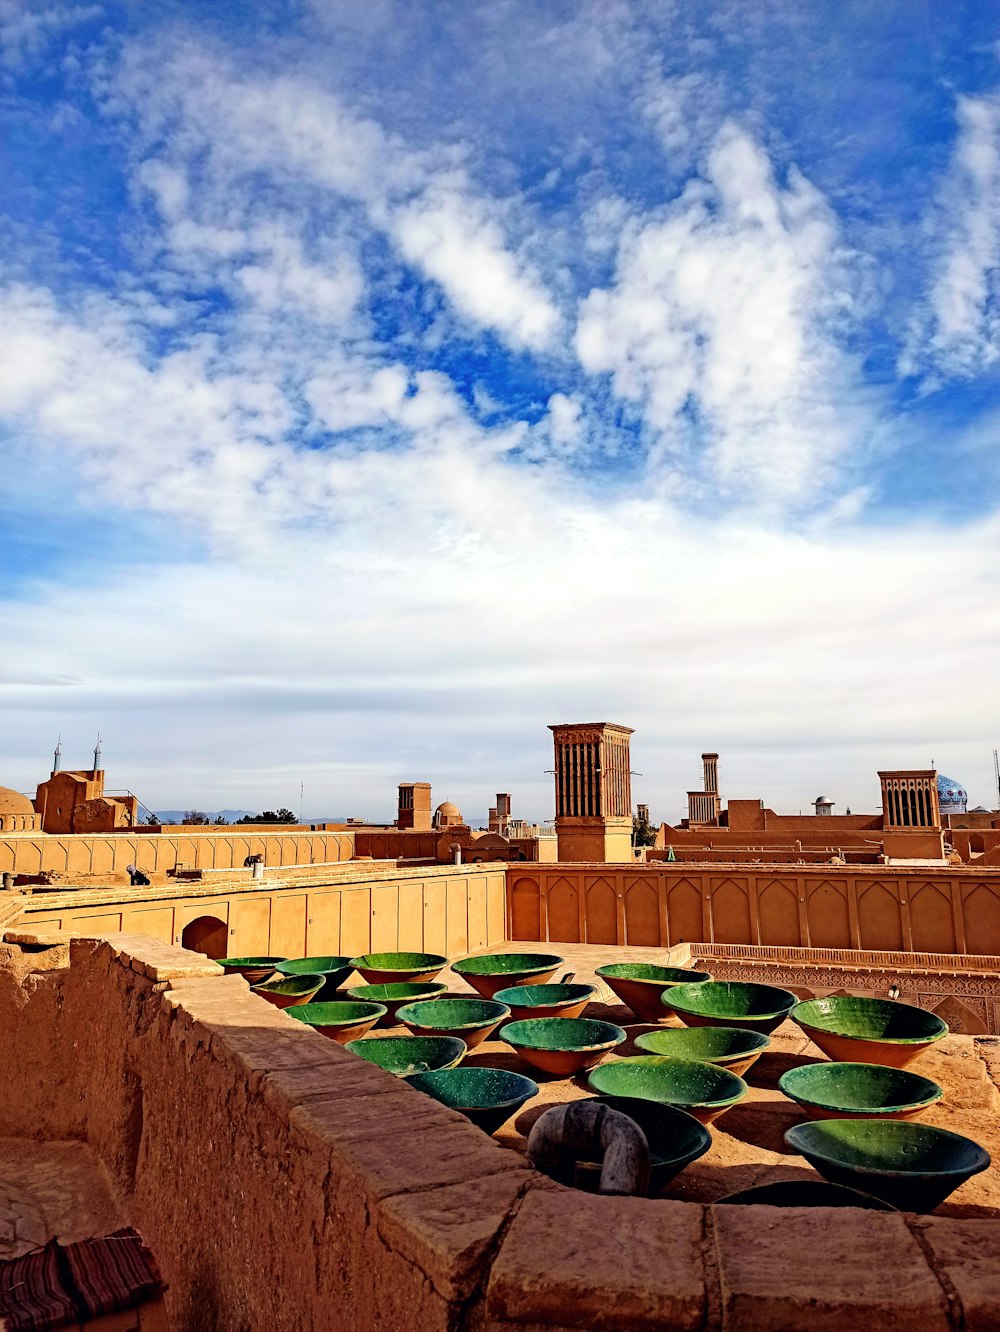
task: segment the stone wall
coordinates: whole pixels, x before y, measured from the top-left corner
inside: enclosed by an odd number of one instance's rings
[[[664,946],[687,942],[1000,955],[1000,873],[997,869],[803,866],[768,868],[682,864],[663,866],[584,865],[564,863],[552,866],[510,866],[507,874],[512,939]]]
[[[552,1184],[463,1119],[271,1007],[200,958],[141,938],[119,935],[26,954],[0,947],[0,1057],[8,1074],[0,1104],[0,1135],[86,1140],[102,1156],[116,1183],[123,1213],[151,1243],[170,1285],[168,1307],[174,1332],[212,1328],[222,1332],[371,1332],[410,1328],[425,1332],[563,1332],[570,1328],[734,1332],[871,1327],[883,1332],[944,1332],[1000,1326],[1000,1222],[837,1210],[780,1210],[592,1197]],[[986,1050],[995,1078],[1000,1061]]]
[[[71,875],[122,873],[131,862],[153,873],[167,871],[180,862],[190,868],[217,869],[242,867],[247,855],[263,853],[267,865],[299,865],[347,861],[353,856],[353,834],[342,832],[281,833],[259,830],[239,832],[235,828],[225,832],[143,833],[141,829],[104,835],[23,835],[0,837],[0,871],[28,875],[49,872]]]
[[[505,868],[493,866],[431,867],[411,870],[382,867],[345,866],[343,870],[327,870],[318,875],[322,882],[220,884],[196,883],[131,889],[119,887],[40,892],[21,898],[23,926],[93,934],[123,931],[144,933],[164,943],[182,943],[185,930],[201,921],[215,920],[226,928],[228,956],[265,955],[287,956],[356,955],[362,952],[400,949],[436,952],[453,957],[503,941],[506,936]]]

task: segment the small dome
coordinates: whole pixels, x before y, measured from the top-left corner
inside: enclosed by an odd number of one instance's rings
[[[30,799],[18,792],[12,789],[0,787],[0,815],[22,815],[33,816],[36,812]]]
[[[967,791],[955,780],[940,774],[936,777],[940,808],[942,813],[967,813]]]
[[[461,819],[461,812],[452,802],[444,801],[437,807],[436,812],[437,816]]]
[[[831,798],[825,795],[819,795],[813,802],[814,805],[831,805],[835,803]]]

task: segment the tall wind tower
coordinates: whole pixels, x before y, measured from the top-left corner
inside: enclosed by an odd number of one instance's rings
[[[549,725],[554,739],[556,814],[555,822],[559,861],[596,862],[632,862],[632,815],[629,738],[633,732],[631,728],[609,723]]]

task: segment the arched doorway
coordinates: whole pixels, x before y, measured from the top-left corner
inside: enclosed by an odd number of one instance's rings
[[[226,957],[228,950],[228,928],[224,922],[213,916],[201,916],[190,922],[182,931],[182,946],[186,949],[203,954],[214,960]]]

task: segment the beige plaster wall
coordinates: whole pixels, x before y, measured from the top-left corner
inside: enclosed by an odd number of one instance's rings
[[[1000,870],[984,868],[906,869],[888,866],[752,868],[692,864],[633,866],[559,864],[555,866],[509,866],[507,879],[512,939],[662,946],[690,942],[1000,955]]]
[[[180,891],[173,887],[85,889],[57,892],[43,891],[23,898],[22,919],[25,928],[47,927],[87,934],[123,931],[146,934],[164,943],[181,943],[185,926],[203,917],[213,917],[228,927],[228,955],[319,956],[401,949],[441,953],[454,958],[506,938],[506,891],[504,867],[484,865],[410,870],[369,868],[339,871],[340,883],[296,883],[282,887],[244,885],[213,888],[206,884],[188,884]]]
[[[136,832],[101,835],[24,835],[0,837],[0,871],[29,875],[50,871],[62,874],[96,874],[122,872],[131,862],[151,872],[165,872],[179,862],[193,869],[241,868],[247,855],[263,853],[267,865],[319,864],[349,860],[353,854],[353,834],[340,832],[276,833],[257,831],[241,833],[234,829],[228,832],[199,833],[193,830],[173,834]]]
[[[123,1212],[153,1246],[170,1286],[167,1302],[174,1331],[267,1332],[503,1332],[576,1329],[685,1329],[689,1332],[878,1328],[880,1332],[954,1332],[1000,1326],[1000,1224],[993,1222],[822,1209],[784,1211],[588,1196],[551,1184],[465,1120],[287,1017],[197,957],[138,937],[118,935],[26,956],[0,947],[0,1059],[8,1073],[0,1109],[0,1135],[85,1139],[102,1155],[118,1188]],[[1000,1077],[1000,1060],[985,1052],[994,1077]],[[823,1255],[820,1263],[802,1263],[803,1252]]]

